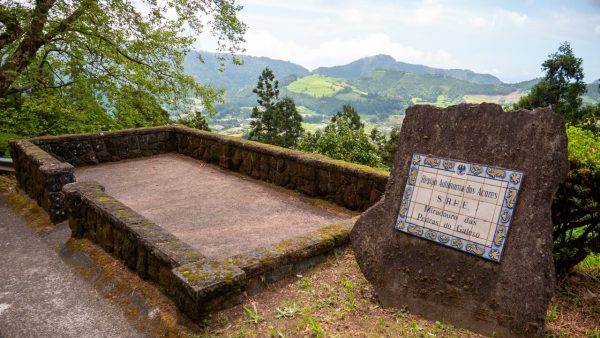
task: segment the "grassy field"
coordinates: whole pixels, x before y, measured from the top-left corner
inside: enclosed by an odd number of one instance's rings
[[[304,94],[316,97],[332,96],[337,92],[345,88],[334,79],[329,77],[318,74],[313,75],[307,76],[299,79],[293,82],[287,86],[287,89],[292,92]]]
[[[463,98],[466,103],[473,103],[477,104],[485,102],[490,103],[495,103],[501,105],[511,105],[517,102],[525,93],[516,91],[506,95],[464,95]]]
[[[582,101],[584,104],[591,105],[598,104],[599,102],[592,98],[588,96],[582,96]]]
[[[443,95],[439,95],[436,101],[434,102],[423,101],[421,98],[417,97],[412,98],[411,101],[412,103],[417,104],[431,105],[442,108],[448,107],[448,106],[460,103],[460,100],[453,100]]]
[[[287,86],[287,89],[292,92],[303,94],[315,97],[326,97],[335,96],[340,99],[352,101],[363,100],[368,93],[364,92],[353,86],[348,84],[342,79],[338,79],[318,74],[314,74],[296,80]],[[340,93],[344,88],[344,92]]]
[[[296,106],[297,111],[304,116],[312,116],[319,115],[318,113],[304,106],[300,105],[298,106]]]
[[[308,123],[302,122],[302,126],[306,132],[310,132],[313,133],[318,129],[323,129],[326,125],[327,124],[322,124]]]

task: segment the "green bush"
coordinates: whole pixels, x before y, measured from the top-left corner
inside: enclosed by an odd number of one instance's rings
[[[554,226],[553,234],[554,240],[554,258],[556,271],[559,276],[564,275],[591,253],[600,253],[600,140],[590,131],[571,126],[567,130],[570,167],[566,181],[559,187],[552,206],[552,218]]]
[[[9,133],[0,132],[0,157],[10,157],[9,148],[8,140],[18,137],[15,134]]]

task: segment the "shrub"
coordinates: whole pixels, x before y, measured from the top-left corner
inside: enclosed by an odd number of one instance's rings
[[[600,141],[592,132],[575,127],[569,126],[567,130],[570,167],[566,181],[559,187],[552,205],[552,218],[554,226],[553,234],[554,244],[554,260],[557,274],[562,277],[591,253],[600,253]]]

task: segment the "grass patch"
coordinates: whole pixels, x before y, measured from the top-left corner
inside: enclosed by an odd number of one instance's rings
[[[243,305],[243,309],[244,313],[248,319],[245,321],[248,323],[257,324],[263,321],[264,321],[264,317],[263,317],[259,314],[255,303],[252,303],[252,308]]]
[[[315,97],[320,97],[331,96],[345,88],[336,79],[318,74],[315,74],[298,79],[287,86],[287,89],[292,92],[303,94]]]
[[[246,299],[244,304],[215,313],[204,330],[205,335],[232,337],[243,331],[245,337],[431,337],[483,337],[469,331],[458,329],[444,323],[428,321],[409,313],[405,310],[385,309],[379,306],[372,288],[360,271],[350,248],[344,248],[339,252],[337,257],[332,255],[327,261],[303,273],[303,277],[290,284],[291,279],[276,282],[263,292]],[[259,309],[263,309],[260,315],[264,320],[257,323],[249,321],[244,307],[253,310],[253,303]],[[224,317],[228,320],[218,320]]]
[[[314,133],[316,130],[325,128],[326,124],[320,123],[321,124],[309,123],[302,122],[301,124],[305,131],[308,132]]]
[[[567,337],[600,337],[600,255],[596,254],[591,254],[583,261],[575,267],[575,271],[559,283],[553,299],[549,305],[546,320],[546,331],[547,336]]]
[[[285,302],[282,308],[276,308],[276,318],[293,318],[296,314],[300,313],[301,309],[299,305],[295,302]]]
[[[337,257],[332,256],[325,262],[303,273],[303,277],[290,284],[291,279],[275,282],[270,288],[259,294],[246,299],[244,304],[217,313],[205,329],[207,334],[229,337],[243,331],[247,337],[449,337],[484,337],[470,331],[439,321],[430,321],[410,313],[405,309],[387,309],[380,306],[373,290],[360,271],[350,248],[343,248]],[[577,267],[577,273],[559,285],[556,295],[548,307],[546,335],[567,337],[592,336],[600,334],[600,280],[597,276],[600,263],[596,255],[588,258]],[[265,319],[257,324],[247,322],[243,307],[251,308],[253,304],[257,304],[257,308],[265,310],[259,314]],[[226,325],[217,319],[227,318]]]

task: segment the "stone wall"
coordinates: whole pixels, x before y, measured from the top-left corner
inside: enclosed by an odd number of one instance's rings
[[[133,158],[156,155],[177,150],[172,135],[172,127],[153,127],[147,128],[132,129],[113,132],[83,134],[33,138],[31,142],[61,161],[69,163],[74,166],[93,165],[104,162],[110,162]]]
[[[104,250],[117,258],[143,278],[158,284],[175,303],[181,311],[194,320],[199,320],[209,312],[234,305],[241,302],[243,291],[250,295],[262,289],[267,284],[304,270],[320,261],[335,248],[348,242],[353,221],[341,224],[333,224],[308,235],[286,240],[267,248],[262,248],[243,255],[238,255],[217,261],[206,257],[193,248],[107,194],[102,186],[94,181],[66,184],[63,189],[73,238],[85,238],[101,246]]]
[[[64,185],[75,181],[74,174],[74,167],[68,163],[62,162],[49,154],[28,140],[11,141],[11,153],[13,160],[18,187],[38,203],[42,207],[47,211],[52,222],[56,223],[66,219],[67,215],[65,210],[63,194],[61,190]]]
[[[31,138],[27,140],[11,141],[11,149],[19,187],[23,190],[50,214],[53,223],[66,219],[61,189],[63,185],[74,181],[73,166],[81,166],[172,152],[177,152],[245,175],[335,203],[351,210],[365,210],[379,199],[385,190],[388,176],[386,172],[367,167],[283,148],[202,131],[182,126],[157,127],[134,129],[113,132]]]
[[[174,126],[179,153],[210,163],[218,165],[226,169],[239,172],[250,177],[278,185],[291,190],[296,190],[306,195],[327,200],[351,210],[365,210],[379,199],[385,190],[388,176],[386,172],[368,167],[330,159],[323,156],[310,154],[269,145],[216,134],[180,126]]]
[[[244,272],[233,265],[210,260],[190,246],[104,192],[104,187],[93,181],[68,184],[63,189],[67,206],[72,237],[89,239],[117,258],[143,278],[154,282],[161,286],[181,310],[193,319],[199,319],[204,314],[239,301]]]

